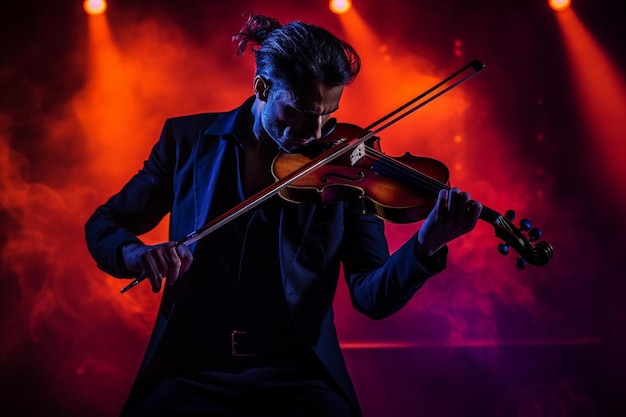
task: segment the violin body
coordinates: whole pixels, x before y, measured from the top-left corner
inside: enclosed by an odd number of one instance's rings
[[[399,182],[379,173],[372,169],[377,160],[370,155],[366,155],[353,165],[345,158],[340,158],[317,169],[312,173],[294,182],[280,191],[279,195],[285,200],[298,203],[321,203],[325,205],[331,202],[356,198],[362,201],[364,212],[373,214],[385,220],[397,223],[410,223],[424,219],[434,206],[436,200],[431,192]],[[444,184],[449,184],[449,169],[441,162],[431,158],[414,156],[406,152],[404,155],[393,159],[397,162],[429,176]],[[272,175],[278,180],[309,162],[311,158],[304,154],[281,153],[276,157],[272,169]],[[377,139],[373,146],[378,147]]]

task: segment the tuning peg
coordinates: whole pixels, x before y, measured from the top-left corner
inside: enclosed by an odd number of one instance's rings
[[[518,268],[518,269],[522,270],[525,269],[526,265],[526,261],[522,258],[521,257],[516,259],[516,264]]]
[[[516,217],[516,214],[514,210],[507,210],[505,214],[505,218],[506,218],[510,221],[514,221]]]
[[[525,231],[529,230],[532,226],[532,224],[529,219],[522,219],[519,224],[520,228],[521,231]]]
[[[539,239],[542,235],[542,231],[540,229],[536,228],[531,228],[529,231],[528,236],[529,234],[529,241],[532,242]]]
[[[498,250],[500,254],[505,255],[507,255],[509,252],[509,244],[501,243],[498,246]]]

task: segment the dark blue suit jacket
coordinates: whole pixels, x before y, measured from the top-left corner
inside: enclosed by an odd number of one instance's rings
[[[324,207],[314,204],[293,204],[282,210],[280,217],[279,252],[285,299],[297,328],[359,413],[358,402],[342,356],[335,329],[332,306],[341,264],[354,308],[372,318],[379,319],[389,316],[406,304],[427,279],[445,267],[446,247],[428,261],[422,262],[415,258],[416,237],[412,238],[390,257],[382,220],[370,214],[364,214],[361,201],[337,201]],[[252,98],[232,112],[199,114],[166,120],[160,139],[143,167],[119,192],[96,210],[86,225],[86,237],[89,249],[101,269],[116,277],[133,277],[133,273],[125,268],[121,255],[121,247],[128,242],[139,242],[138,236],[151,230],[170,212],[169,236],[173,240],[178,240],[206,224],[211,209],[221,196],[216,194],[219,174],[225,165],[238,163],[241,149],[236,127],[239,114],[250,109]],[[166,285],[151,339],[127,406],[139,401],[162,376],[159,348],[180,324],[177,313],[194,289],[194,282],[203,277],[195,276],[193,267],[172,287]],[[241,189],[241,178],[235,178],[233,183]],[[198,242],[189,247],[195,252]]]

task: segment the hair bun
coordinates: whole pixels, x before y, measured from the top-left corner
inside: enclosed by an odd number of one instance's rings
[[[258,46],[262,44],[269,34],[282,26],[278,20],[276,19],[265,16],[252,13],[240,31],[232,37],[232,40],[237,43],[236,55],[240,55],[244,54],[247,47],[249,46],[251,50],[255,50]]]

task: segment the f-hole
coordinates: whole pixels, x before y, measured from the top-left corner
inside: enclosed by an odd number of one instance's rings
[[[328,182],[330,178],[337,178],[341,180],[352,182],[357,182],[362,181],[365,177],[365,175],[363,171],[359,171],[357,176],[356,177],[338,173],[329,173],[325,174],[321,177],[321,181],[324,182]]]

